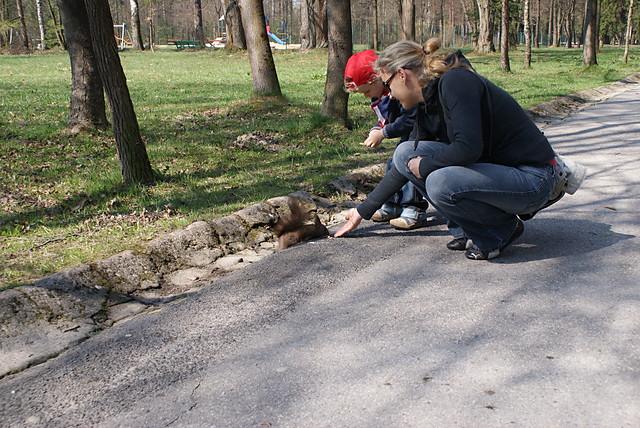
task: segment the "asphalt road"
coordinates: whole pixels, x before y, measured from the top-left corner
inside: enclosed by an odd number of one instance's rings
[[[269,257],[229,276],[189,297],[101,333],[51,361],[0,380],[0,426],[245,427],[351,427],[500,426],[617,427],[640,426],[640,196],[640,88],[636,87],[545,130],[557,151],[586,165],[591,173],[580,190],[525,223],[525,234],[495,261],[470,261],[444,247],[449,238],[441,220],[418,231],[401,232],[384,225],[365,222],[350,237],[305,243]]]

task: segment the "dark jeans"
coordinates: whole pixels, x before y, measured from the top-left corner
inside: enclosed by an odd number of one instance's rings
[[[419,179],[412,174],[407,165],[410,159],[442,149],[443,142],[421,141],[415,151],[413,142],[404,142],[397,147],[393,160],[399,172],[409,179],[437,210],[447,218],[450,232],[455,238],[466,237],[472,239],[475,245],[483,251],[491,251],[499,248],[505,244],[515,229],[517,222],[517,214],[529,213],[543,206],[549,198],[558,178],[554,174],[554,167],[550,164],[544,167],[521,166],[513,167],[487,163],[478,163],[465,166],[450,166],[433,171],[427,178]]]

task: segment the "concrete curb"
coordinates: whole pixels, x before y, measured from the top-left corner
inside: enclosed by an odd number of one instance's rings
[[[71,268],[30,284],[0,292],[0,378],[56,356],[101,330],[140,314],[154,310],[154,306],[167,303],[184,297],[228,272],[239,269],[273,253],[275,248],[272,228],[283,215],[287,214],[289,198],[298,198],[328,226],[344,221],[344,214],[368,193],[384,175],[385,163],[355,171],[330,183],[333,188],[347,202],[335,203],[328,199],[302,192],[275,198],[256,204],[227,216],[207,221],[199,221],[149,242],[139,252],[128,250],[105,259]],[[630,85],[640,83],[640,72],[613,84],[568,95],[534,107],[528,112],[541,128],[563,119],[587,106],[629,89]]]

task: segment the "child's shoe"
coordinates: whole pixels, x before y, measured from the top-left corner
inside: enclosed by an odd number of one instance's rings
[[[402,208],[397,205],[389,204],[385,203],[381,208],[377,210],[371,218],[372,221],[377,222],[389,222],[390,220],[398,218],[402,213]]]
[[[416,207],[405,207],[402,212],[400,216],[390,221],[390,224],[397,229],[406,230],[410,230],[426,226],[428,223],[428,218],[426,212],[415,208]]]

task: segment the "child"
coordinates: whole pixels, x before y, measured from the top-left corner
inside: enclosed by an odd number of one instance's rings
[[[377,124],[371,129],[368,137],[362,144],[368,147],[377,148],[384,138],[400,138],[399,144],[408,139],[414,127],[417,107],[407,110],[403,109],[398,101],[390,97],[381,80],[373,70],[373,64],[378,57],[373,50],[366,50],[352,55],[347,63],[344,76],[345,88],[348,92],[361,93],[367,98],[371,98],[371,107],[377,117]],[[408,182],[402,189],[395,194],[373,215],[371,219],[378,222],[388,222],[397,229],[409,230],[427,225],[427,213],[428,203],[417,190],[412,183]],[[387,170],[393,166],[391,159],[387,166]]]

